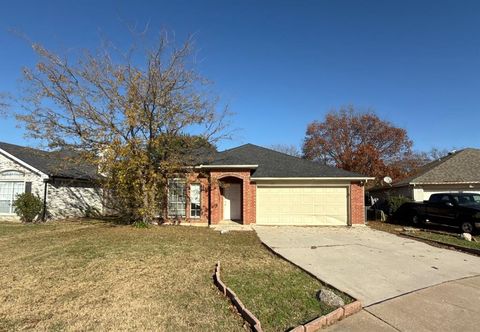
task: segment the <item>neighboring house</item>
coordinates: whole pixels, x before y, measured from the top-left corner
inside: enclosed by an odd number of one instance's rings
[[[393,196],[401,195],[412,199],[416,201],[428,200],[431,194],[444,192],[455,193],[460,193],[464,192],[475,193],[480,193],[480,149],[467,148],[459,151],[452,152],[446,156],[429,163],[422,167],[411,176],[398,182],[394,182],[391,187],[376,188],[370,191],[371,195],[376,198],[384,198],[388,195]]]
[[[102,197],[102,190],[91,181],[97,176],[96,168],[90,165],[74,163],[71,158],[71,153],[63,152],[48,152],[26,147],[0,142],[0,219],[17,219],[12,204],[17,194],[29,192],[39,196],[44,202],[46,208],[44,218],[61,219],[72,217],[80,217],[103,214]]]
[[[246,144],[236,148],[216,153],[210,153],[203,158],[204,162],[192,166],[192,171],[187,178],[172,178],[169,183],[167,216],[170,220],[194,224],[217,224],[225,220],[246,224],[277,225],[353,225],[364,224],[365,219],[364,200],[364,185],[370,178],[336,168],[323,165],[250,144]],[[55,162],[58,152],[45,152],[4,143],[0,143],[0,215],[12,215],[11,204],[17,192],[31,191],[42,197],[46,197],[47,210],[52,217],[73,216],[80,216],[93,209],[102,213],[102,192],[89,181],[96,175],[96,169],[89,167],[58,167]],[[61,173],[53,169],[62,169]]]

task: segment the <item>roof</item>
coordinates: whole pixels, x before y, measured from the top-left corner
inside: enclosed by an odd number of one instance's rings
[[[83,162],[78,162],[74,161],[75,153],[71,151],[47,151],[0,142],[0,149],[4,151],[41,172],[51,177],[58,177],[89,180],[95,178],[97,175],[97,168],[93,165]]]
[[[429,163],[422,167],[413,175],[394,184],[394,186],[402,186],[410,184],[438,184],[461,183],[480,183],[480,149],[467,148],[451,153],[446,156]]]
[[[326,165],[292,156],[266,148],[251,144],[246,144],[235,148],[216,153],[211,159],[206,162],[210,166],[233,165],[246,165],[253,169],[252,178],[301,178],[322,177],[345,178],[343,177],[360,178],[369,178],[362,175]],[[255,165],[258,167],[250,167]]]
[[[242,166],[253,169],[252,178],[311,178],[316,177],[339,178],[360,178],[367,179],[368,177],[355,173],[292,156],[252,144],[246,144],[238,147],[220,152],[202,150],[203,162],[207,167],[218,166]],[[92,164],[75,162],[71,151],[47,151],[0,142],[0,148],[18,159],[51,177],[60,177],[80,179],[91,179],[97,177],[97,168]],[[200,156],[194,156],[197,161]]]

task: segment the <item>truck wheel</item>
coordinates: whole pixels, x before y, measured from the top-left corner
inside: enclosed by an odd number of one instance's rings
[[[418,225],[422,224],[422,222],[421,217],[416,214],[412,214],[411,217],[411,221],[413,225]]]
[[[461,231],[464,233],[472,233],[474,228],[472,223],[470,222],[462,222],[460,226]]]

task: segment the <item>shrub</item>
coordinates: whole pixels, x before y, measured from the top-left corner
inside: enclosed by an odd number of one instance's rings
[[[401,206],[405,203],[413,201],[409,198],[404,196],[399,195],[401,196],[389,196],[386,200],[386,201],[388,208],[388,213],[389,215],[393,215],[398,209]]]
[[[16,199],[14,203],[14,210],[16,214],[20,217],[23,222],[33,222],[38,215],[42,212],[43,206],[43,201],[37,196],[30,193],[25,193],[17,195]]]
[[[133,226],[136,228],[148,228],[149,226],[149,224],[147,222],[140,220],[133,222]]]

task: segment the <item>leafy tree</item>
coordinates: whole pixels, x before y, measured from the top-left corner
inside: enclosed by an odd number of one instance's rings
[[[303,153],[306,158],[342,168],[346,170],[379,178],[389,176],[397,180],[405,176],[417,167],[424,163],[424,159],[411,151],[412,142],[408,137],[406,130],[395,126],[391,123],[381,119],[372,111],[360,112],[352,106],[348,106],[329,112],[322,122],[316,121],[309,124],[307,128],[303,146]]]
[[[83,159],[98,166],[102,176],[98,179],[109,194],[109,201],[131,222],[141,221],[149,224],[154,218],[165,214],[168,179],[172,177],[186,176],[199,151],[204,148],[214,148],[214,143],[228,135],[225,131],[226,108],[218,108],[217,98],[208,90],[211,84],[196,72],[191,39],[178,46],[167,38],[167,34],[162,33],[153,47],[135,43],[125,53],[112,46],[104,47],[95,52],[87,51],[73,57],[57,54],[38,44],[32,44],[39,59],[35,67],[23,69],[25,86],[22,102],[28,111],[17,114],[17,118],[26,125],[27,132],[31,137],[45,140],[50,148],[77,151]]]

